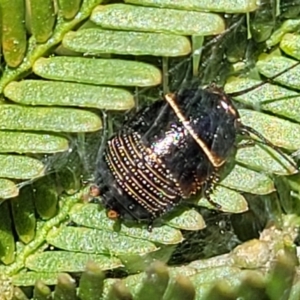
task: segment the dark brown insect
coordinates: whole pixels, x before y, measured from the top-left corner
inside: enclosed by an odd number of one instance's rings
[[[113,218],[120,218],[147,222],[151,224],[154,220],[173,209],[182,199],[186,199],[198,193],[203,193],[207,200],[218,207],[209,197],[218,178],[219,168],[227,161],[235,145],[237,135],[253,134],[260,138],[262,142],[270,146],[283,156],[282,152],[278,149],[255,130],[242,124],[238,111],[233,104],[230,97],[221,89],[213,84],[206,88],[186,89],[174,94],[167,94],[164,98],[141,110],[113,137],[107,143],[104,154],[101,158],[98,166],[100,175],[96,179],[101,192],[104,206],[108,209],[108,217]]]

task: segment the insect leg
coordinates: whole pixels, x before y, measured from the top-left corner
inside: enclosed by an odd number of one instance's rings
[[[159,113],[159,114],[155,119],[152,125],[151,126],[143,136],[142,138],[143,140],[147,140],[149,134],[151,134],[151,131],[158,126],[159,126],[160,119],[161,119],[167,110],[169,105],[167,102],[162,108],[160,112]]]
[[[250,136],[250,133],[259,138],[263,144],[267,145],[268,146],[278,153],[278,154],[291,164],[295,169],[296,170],[298,170],[298,166],[297,165],[293,160],[288,157],[277,147],[271,142],[267,139],[261,134],[257,131],[250,127],[243,124],[240,130],[241,130],[240,132],[241,134]]]
[[[237,149],[241,149],[255,146],[255,141],[251,140],[250,140],[243,142],[239,143],[236,147]]]
[[[209,178],[206,184],[204,192],[204,196],[207,201],[213,206],[217,209],[219,210],[221,209],[221,205],[217,203],[211,199],[211,195],[214,189],[216,184],[219,180],[219,176],[217,172],[215,171]]]

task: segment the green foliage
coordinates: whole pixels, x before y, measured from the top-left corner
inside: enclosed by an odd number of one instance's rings
[[[114,132],[126,111],[141,103],[151,102],[165,92],[186,84],[191,64],[194,75],[199,73],[198,82],[205,83],[214,80],[221,84],[226,80],[225,91],[229,93],[243,90],[262,81],[261,76],[272,77],[297,63],[299,57],[299,19],[284,19],[298,14],[289,6],[257,6],[257,1],[171,1],[133,0],[113,4],[99,0],[67,1],[33,1],[28,2],[0,0],[3,63],[1,67],[0,90],[2,96],[0,110],[0,261],[0,298],[7,299],[145,299],[255,299],[277,299],[278,295],[284,295],[285,299],[299,299],[298,262],[294,242],[299,224],[299,175],[292,165],[270,148],[260,144],[250,147],[238,147],[235,158],[222,171],[222,180],[213,194],[213,200],[221,206],[221,212],[208,211],[215,208],[204,199],[194,199],[199,206],[191,208],[188,202],[161,220],[150,233],[143,225],[132,223],[118,223],[107,218],[101,205],[88,203],[89,193],[82,180],[92,180],[97,151],[102,137],[101,133],[102,123],[100,110],[108,111],[109,130]],[[291,152],[299,149],[300,117],[298,66],[277,77],[275,81],[255,90],[233,98],[239,103],[242,122],[260,132],[276,145]],[[247,14],[252,13],[247,25],[236,15],[224,17],[214,12]],[[298,159],[298,151],[293,156]],[[285,53],[293,58],[286,58]]]

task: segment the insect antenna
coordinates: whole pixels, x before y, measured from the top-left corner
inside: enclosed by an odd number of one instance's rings
[[[225,30],[220,34],[216,36],[206,43],[200,47],[195,49],[194,48],[192,52],[189,56],[189,58],[183,60],[175,66],[169,69],[168,74],[171,75],[176,73],[182,66],[188,62],[188,68],[186,72],[184,73],[186,74],[183,80],[180,85],[181,87],[188,82],[189,82],[189,76],[195,77],[195,74],[192,74],[192,65],[190,64],[194,57],[199,55],[202,56],[202,52],[219,41],[220,41],[229,33],[234,29],[239,27],[244,21],[246,17],[241,17],[239,21],[236,22],[231,25]],[[175,85],[177,89],[178,84],[176,82]]]
[[[284,152],[267,139],[260,133],[251,127],[242,124],[240,128],[240,133],[243,135],[248,135],[248,137],[250,133],[259,138],[262,143],[268,146],[278,153],[280,156],[290,163],[290,165],[298,171],[298,167],[296,163],[294,161],[284,154]]]
[[[268,83],[272,83],[274,80],[275,79],[288,71],[294,68],[300,64],[300,61],[296,62],[296,63],[280,72],[273,76],[267,79],[263,82],[261,82],[250,87],[237,92],[231,93],[230,94],[231,97],[236,97],[244,94],[262,86]]]

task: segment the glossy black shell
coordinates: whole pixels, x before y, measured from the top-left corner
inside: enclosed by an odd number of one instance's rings
[[[239,116],[229,97],[222,90],[213,86],[203,89],[187,89],[175,94],[166,95],[165,99],[157,101],[151,105],[141,110],[128,122],[121,129],[116,135],[109,140],[99,166],[102,175],[97,180],[105,207],[122,218],[148,222],[157,218],[170,210],[183,199],[197,193],[208,191],[207,196],[211,191],[219,167],[227,160],[234,145],[240,124]]]

